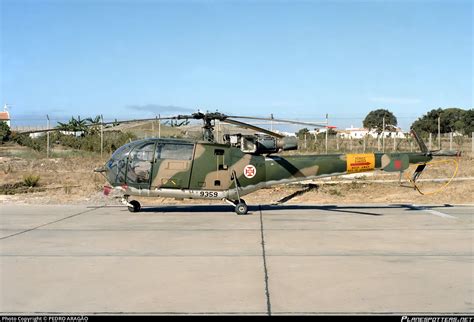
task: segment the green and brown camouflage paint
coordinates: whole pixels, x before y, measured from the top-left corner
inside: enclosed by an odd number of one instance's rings
[[[295,182],[327,176],[335,176],[355,172],[370,171],[376,169],[381,169],[385,171],[402,171],[407,169],[410,164],[428,162],[432,157],[423,153],[379,153],[354,155],[350,154],[308,155],[282,156],[276,155],[265,156],[243,153],[240,149],[227,145],[214,143],[164,139],[150,139],[139,141],[141,145],[145,142],[154,142],[156,147],[161,144],[185,144],[194,146],[191,159],[172,158],[160,159],[155,157],[151,162],[149,183],[119,182],[109,176],[109,182],[114,186],[120,187],[124,194],[132,195],[163,196],[181,198],[234,199],[264,187],[280,184]],[[373,160],[362,164],[366,164],[365,168],[352,168],[354,156],[362,160]],[[248,165],[255,167],[245,170]]]

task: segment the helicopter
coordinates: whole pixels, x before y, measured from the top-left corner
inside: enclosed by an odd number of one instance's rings
[[[244,215],[248,213],[248,206],[242,197],[257,190],[275,185],[292,183],[317,178],[378,170],[403,173],[412,163],[417,165],[410,181],[414,184],[433,156],[416,132],[411,131],[422,152],[397,153],[370,153],[307,155],[281,155],[275,154],[282,151],[296,150],[298,146],[296,137],[290,137],[235,119],[265,120],[324,127],[320,124],[268,118],[242,116],[229,116],[218,112],[208,113],[197,112],[189,115],[179,115],[160,119],[186,120],[190,119],[203,120],[202,140],[159,138],[151,138],[133,141],[118,148],[104,166],[95,170],[104,175],[110,185],[104,186],[104,195],[113,193],[121,195],[121,202],[132,212],[140,212],[141,204],[136,200],[130,200],[130,196],[155,197],[167,197],[179,199],[198,199],[221,200],[233,206],[237,215]],[[223,134],[223,143],[217,143],[214,133],[215,120],[260,132],[252,135],[236,134]]]

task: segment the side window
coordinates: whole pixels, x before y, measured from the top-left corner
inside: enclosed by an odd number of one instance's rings
[[[156,157],[161,159],[184,160],[191,160],[193,155],[194,145],[192,144],[158,144],[156,152]]]
[[[144,145],[138,147],[133,150],[132,153],[131,157],[136,160],[149,161],[149,162],[153,161],[153,157],[155,144],[154,142],[149,142]]]

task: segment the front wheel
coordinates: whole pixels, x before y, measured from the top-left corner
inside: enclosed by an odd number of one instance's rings
[[[235,212],[239,215],[244,215],[248,213],[248,208],[245,202],[240,202],[236,205],[235,210]]]
[[[129,202],[132,206],[128,206],[128,210],[131,212],[139,212],[141,208],[141,206],[139,202],[135,200],[133,200]]]

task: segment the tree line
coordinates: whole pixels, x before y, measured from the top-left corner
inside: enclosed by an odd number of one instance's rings
[[[440,133],[447,133],[456,132],[465,135],[472,136],[472,132],[474,132],[474,109],[448,108],[445,109],[439,108],[437,109],[433,109],[412,123],[411,128],[421,134],[438,133],[438,120]],[[378,109],[368,113],[363,122],[363,126],[371,130],[374,128],[379,135],[382,131],[394,131],[398,123],[395,115],[387,109]],[[385,122],[385,130],[383,127]]]

